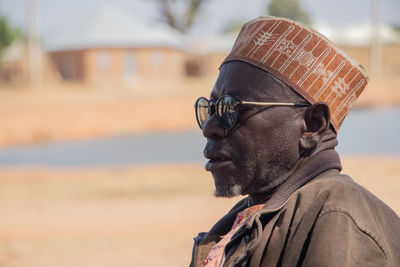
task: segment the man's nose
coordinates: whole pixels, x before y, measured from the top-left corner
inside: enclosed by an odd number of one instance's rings
[[[215,114],[213,114],[206,122],[204,125],[202,130],[203,136],[207,138],[207,139],[211,139],[217,137],[218,137],[222,138],[227,136],[228,132],[229,131],[224,128],[223,128],[221,124],[219,123],[217,118]]]

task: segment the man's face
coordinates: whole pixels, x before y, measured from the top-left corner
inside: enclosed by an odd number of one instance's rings
[[[206,169],[212,172],[216,188],[215,195],[228,197],[243,194],[256,194],[265,193],[273,189],[284,181],[286,173],[292,168],[299,157],[299,139],[301,135],[302,113],[292,107],[277,106],[273,107],[247,106],[239,114],[238,126],[228,131],[224,129],[219,123],[215,115],[211,116],[203,128],[203,134],[208,140],[203,154],[210,160],[206,163]],[[238,61],[233,61],[223,65],[210,97],[210,101],[215,101],[220,97],[228,94],[240,100],[263,102],[298,102],[299,98],[293,91],[270,74],[258,68],[246,63]]]

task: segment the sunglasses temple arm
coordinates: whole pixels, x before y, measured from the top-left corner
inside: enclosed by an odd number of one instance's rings
[[[307,107],[312,106],[310,104],[306,103],[295,103],[294,106],[303,107]]]
[[[265,106],[309,106],[309,104],[303,103],[291,103],[273,102],[257,102],[241,101],[241,104],[248,105]]]

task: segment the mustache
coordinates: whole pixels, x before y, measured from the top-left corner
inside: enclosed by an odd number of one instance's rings
[[[217,142],[212,140],[208,140],[204,149],[203,152],[204,157],[208,159],[214,159],[212,158],[222,159],[229,159],[232,157],[232,153],[230,151],[229,146],[225,144],[222,142]]]

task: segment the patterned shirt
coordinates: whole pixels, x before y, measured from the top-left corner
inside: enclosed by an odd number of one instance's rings
[[[260,205],[255,205],[248,208],[238,213],[235,220],[233,225],[230,231],[225,235],[222,238],[217,244],[213,246],[209,253],[207,257],[202,264],[202,267],[219,267],[223,266],[225,259],[224,249],[231,239],[233,235],[237,232],[250,216],[262,208],[265,204],[258,204]]]

